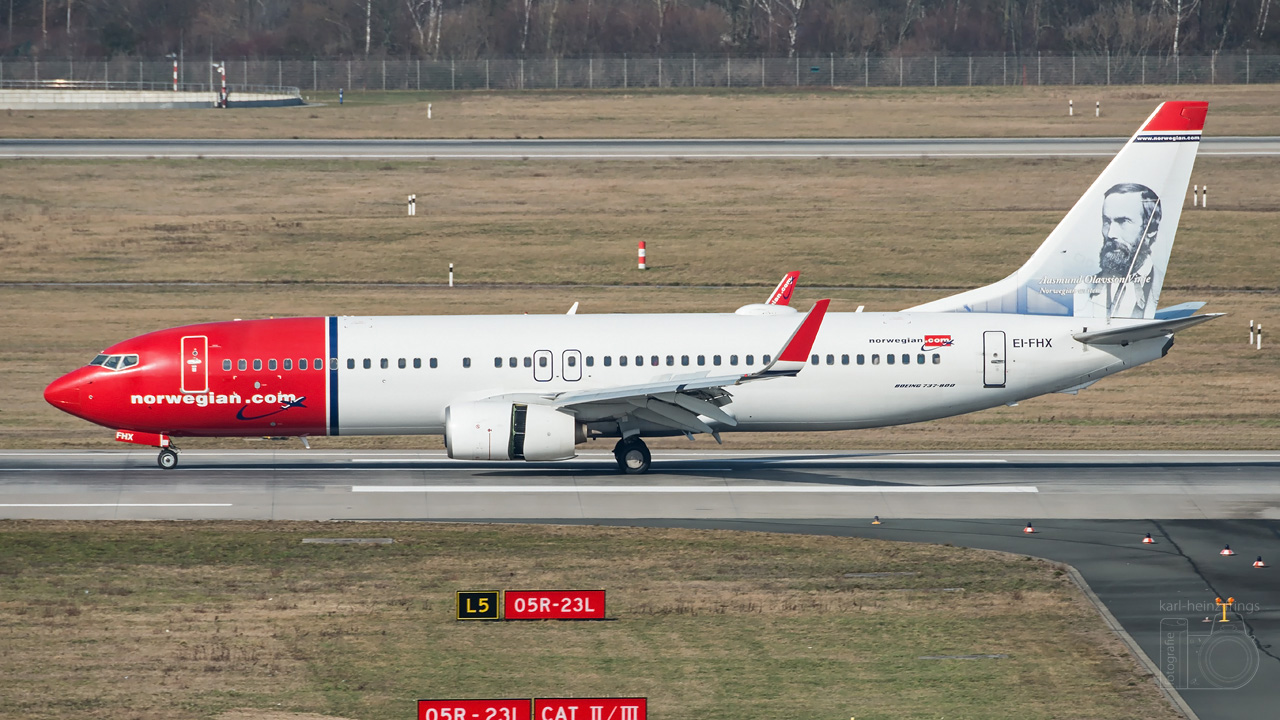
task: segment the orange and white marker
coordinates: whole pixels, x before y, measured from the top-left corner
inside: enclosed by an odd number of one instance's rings
[[[638,250],[638,269],[643,270],[647,269],[646,266],[646,245],[645,241],[639,241]]]
[[[878,514],[876,517],[875,515],[871,524],[874,525],[878,525],[882,524],[882,522],[878,516]]]
[[[1150,533],[1147,533],[1142,540],[1142,544],[1154,544],[1155,541]]]
[[[1023,530],[1023,533],[1028,534],[1032,534],[1037,532],[1033,527],[1032,523],[1029,521]]]
[[[1255,568],[1259,568],[1259,569],[1268,567],[1266,563],[1263,560],[1259,555],[1252,565]]]
[[[1221,550],[1219,554],[1223,556],[1234,556],[1236,553],[1232,550],[1229,545],[1225,545],[1223,550]]]

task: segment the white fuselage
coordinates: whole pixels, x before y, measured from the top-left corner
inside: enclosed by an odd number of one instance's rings
[[[657,314],[651,315],[397,316],[337,318],[339,422],[331,434],[443,434],[447,406],[494,397],[553,396],[557,393],[754,372],[781,348],[800,321],[799,315]],[[719,431],[785,431],[853,429],[917,422],[975,411],[1079,386],[1163,356],[1170,338],[1162,336],[1125,345],[1086,345],[1072,339],[1073,333],[1101,329],[1104,319],[968,313],[899,312],[895,313],[828,313],[812,349],[818,364],[808,364],[796,375],[726,388],[734,397],[723,409],[738,419],[737,427],[707,421]],[[617,423],[580,416],[591,429],[607,434]],[[651,427],[644,434],[671,434],[670,428]],[[1116,327],[1136,321],[1112,320]]]

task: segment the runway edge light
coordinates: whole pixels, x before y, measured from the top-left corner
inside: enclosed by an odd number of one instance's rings
[[[1152,533],[1146,533],[1145,537],[1141,540],[1143,544],[1154,544],[1155,542],[1151,534]]]
[[[882,522],[879,517],[878,514],[876,517],[875,515],[871,524],[874,525],[878,525],[882,524]]]
[[[1023,531],[1024,534],[1032,534],[1037,533],[1033,526],[1031,522],[1029,521],[1024,528]]]
[[[1257,556],[1257,558],[1252,565],[1254,568],[1258,568],[1260,569],[1268,567],[1266,563],[1263,561],[1262,556]]]
[[[1236,553],[1230,547],[1228,543],[1219,553],[1222,556],[1234,556]]]

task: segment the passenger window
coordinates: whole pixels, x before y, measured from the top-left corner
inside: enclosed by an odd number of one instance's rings
[[[397,363],[399,369],[406,369],[407,365],[407,358],[399,358]]]
[[[380,358],[380,369],[388,369],[389,365],[389,360],[386,358]]]
[[[669,366],[674,366],[674,356],[670,355],[669,355],[667,356],[666,357],[666,365]]]
[[[623,355],[619,357],[619,366],[624,367],[628,365],[628,356]]]
[[[690,359],[688,355],[681,355],[681,366],[688,366],[690,362]]]
[[[308,362],[306,358],[300,358],[298,361],[298,369],[304,371],[308,369]]]
[[[548,360],[546,356],[541,356],[538,359],[539,368],[540,367],[546,368],[548,364]]]
[[[754,366],[754,355],[748,354],[745,358],[745,364],[748,366]]]
[[[120,357],[114,355],[107,358],[103,365],[104,368],[116,370],[120,360]]]
[[[292,370],[292,358],[287,358],[283,360],[283,368],[286,372]]]
[[[856,357],[856,361],[858,365],[865,365],[865,354],[858,354]]]
[[[518,368],[518,358],[513,356],[508,358],[508,368]]]
[[[237,369],[240,371],[245,371],[247,368],[247,361],[244,359],[239,359],[237,362]]]
[[[820,360],[819,355],[813,354],[811,357],[811,365],[820,365]]]
[[[924,354],[918,354],[917,356],[916,363],[922,365],[926,362]]]
[[[738,363],[738,356],[735,354],[729,356],[729,364],[732,366],[736,366]]]
[[[826,365],[834,365],[835,358],[833,354],[827,354],[826,357]]]
[[[419,369],[422,367],[422,363],[421,358],[414,357],[413,362],[413,369]]]
[[[224,371],[231,371],[232,367],[232,361],[229,359],[224,359],[222,366]]]
[[[603,356],[603,365],[606,367],[610,367],[612,364],[612,360],[611,356]]]
[[[313,368],[316,370],[324,370],[324,362],[322,358],[315,358]],[[335,358],[330,358],[329,365],[329,370],[337,370],[338,366],[338,358],[334,357]]]
[[[569,367],[576,367],[577,358],[573,355],[569,355],[567,359],[567,363]]]
[[[527,356],[523,360],[523,366],[526,368],[532,368],[532,358]]]
[[[367,358],[366,358],[364,359],[363,360],[363,368],[366,369],[371,369],[371,359]]]
[[[499,369],[503,367],[503,361],[501,357],[494,357],[494,367]]]
[[[594,367],[594,357],[589,355],[585,357],[585,365],[588,367]]]
[[[896,355],[890,353],[886,355],[886,360],[887,364],[891,365],[895,364]]]
[[[722,361],[720,355],[714,355],[713,358],[713,365],[716,366],[720,366]]]
[[[268,370],[273,371],[277,370],[277,363],[276,359],[268,359]]]
[[[841,359],[841,364],[846,366],[850,364],[850,356],[847,354],[842,354]]]
[[[348,358],[347,361],[347,367],[349,370],[355,368],[355,359],[353,358]]]
[[[651,365],[655,367],[659,365],[659,356],[653,355],[651,358]]]
[[[258,371],[262,371],[262,363],[261,359],[253,359],[253,370]]]
[[[635,366],[640,367],[644,366],[644,361],[643,356],[639,355],[635,355]],[[657,365],[656,359],[656,355],[655,357],[654,364]]]
[[[698,366],[705,366],[706,362],[706,358],[705,355],[698,355],[696,360]]]
[[[911,363],[910,362],[910,355],[905,353],[903,354],[902,355],[902,364],[906,365]]]
[[[438,364],[437,358],[433,357],[429,359],[429,367],[433,369],[437,368]]]
[[[871,361],[874,366],[880,364],[880,358],[879,354],[873,354],[871,357]]]
[[[464,357],[462,363],[463,367],[468,369],[471,365],[471,359],[468,357]]]
[[[940,354],[936,353],[932,355],[932,363],[936,365],[936,364],[940,364],[941,358]]]
[[[770,363],[771,357],[770,355],[763,355],[762,358],[762,364],[767,365]]]

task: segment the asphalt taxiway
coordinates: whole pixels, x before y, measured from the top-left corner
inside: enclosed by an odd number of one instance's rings
[[[1280,452],[748,452],[657,450],[652,471],[643,477],[617,475],[611,455],[594,449],[575,461],[540,465],[449,461],[440,451],[413,452],[289,450],[184,452],[178,470],[157,469],[153,449],[99,451],[0,451],[0,518],[97,519],[210,519],[411,520],[578,523],[733,529],[943,543],[1034,555],[1069,564],[1078,570],[1115,626],[1191,717],[1213,720],[1274,718],[1280,677],[1280,570],[1252,567],[1256,556],[1280,564]],[[1222,617],[1214,598],[1235,598],[1226,623],[1205,620]],[[1219,554],[1229,544],[1235,555]]]

